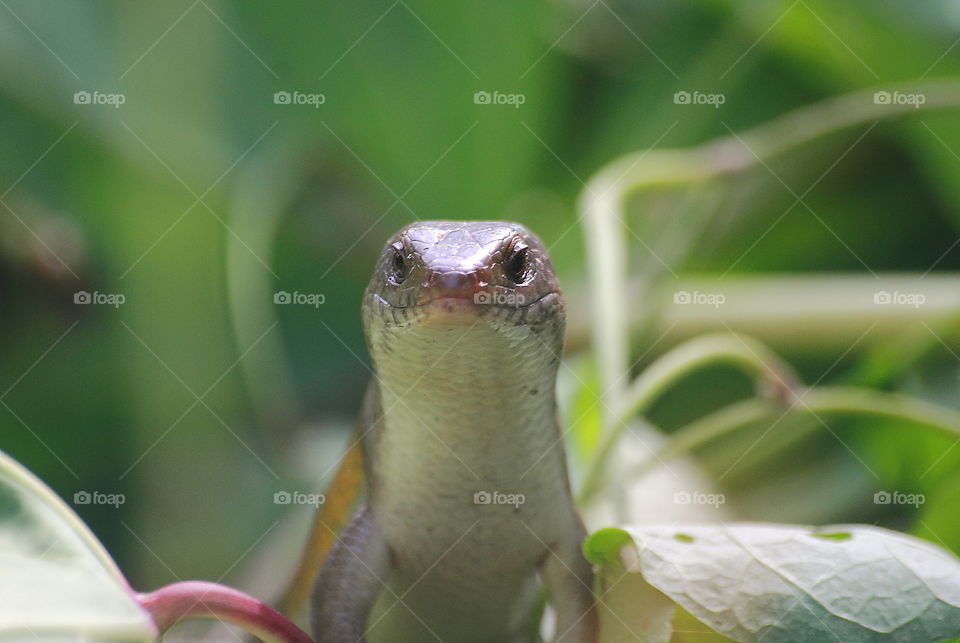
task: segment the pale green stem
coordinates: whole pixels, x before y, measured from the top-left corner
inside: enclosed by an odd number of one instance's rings
[[[738,368],[757,379],[766,394],[781,402],[792,402],[797,379],[791,367],[759,342],[748,337],[731,334],[713,334],[696,338],[678,346],[659,358],[631,383],[620,403],[612,412],[614,423],[604,437],[586,474],[580,494],[581,502],[587,502],[601,487],[609,458],[629,421],[636,416],[645,414],[667,389],[692,372],[709,365],[725,363]]]
[[[788,412],[821,416],[856,415],[897,420],[922,428],[940,432],[955,438],[960,438],[960,412],[905,395],[852,387],[824,387],[806,391],[788,408]],[[771,416],[784,414],[784,407],[768,400],[751,398],[727,406],[690,424],[671,435],[651,457],[632,471],[630,475],[640,475],[671,459],[690,452],[719,438],[754,425]]]

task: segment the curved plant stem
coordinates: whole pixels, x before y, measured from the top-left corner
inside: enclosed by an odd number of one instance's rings
[[[648,410],[654,401],[676,382],[695,370],[704,366],[724,362],[738,367],[758,378],[762,384],[767,385],[775,398],[789,400],[797,383],[796,375],[790,366],[761,343],[749,337],[736,334],[720,333],[701,336],[679,345],[654,362],[632,382],[624,399],[623,407],[617,411],[617,418],[628,418]]]
[[[233,334],[239,351],[257,345],[240,363],[262,440],[276,453],[292,442],[290,433],[305,417],[280,332],[263,332],[278,322],[277,307],[274,303],[274,292],[283,289],[284,284],[260,263],[250,261],[251,255],[264,258],[269,262],[283,217],[313,167],[304,143],[278,131],[253,151],[238,171],[240,175],[231,195],[230,214],[231,234],[226,237],[226,277]]]
[[[745,171],[793,148],[845,129],[879,120],[928,110],[960,107],[960,81],[923,81],[897,90],[925,94],[926,102],[920,109],[907,105],[878,104],[873,100],[874,88],[827,100],[795,110],[745,132],[714,140],[689,149],[646,149],[623,156],[606,165],[589,180],[580,198],[579,210],[583,219],[594,320],[592,336],[599,366],[600,385],[608,400],[602,413],[604,438],[608,444],[621,420],[616,410],[625,406],[628,387],[624,382],[628,369],[629,356],[627,303],[644,299],[644,292],[627,292],[628,247],[624,227],[626,203],[637,192],[662,188],[685,187]],[[601,452],[592,470],[601,470],[606,456]],[[584,487],[588,495],[595,490],[591,487]]]
[[[712,364],[727,363],[742,369],[748,374],[757,378],[761,392],[781,403],[793,403],[798,380],[792,368],[764,345],[751,338],[735,334],[720,333],[702,336],[679,345],[656,360],[630,384],[618,407],[613,408],[613,425],[606,433],[587,472],[580,494],[581,502],[587,502],[600,488],[610,455],[630,420],[635,416],[644,414],[668,388],[695,370]]]
[[[192,618],[214,618],[243,628],[267,643],[313,643],[312,639],[279,612],[252,597],[234,589],[214,583],[201,581],[185,581],[168,585],[152,592],[137,595],[139,602],[151,615],[161,633],[180,622]]]
[[[856,415],[897,420],[930,430],[941,432],[955,438],[960,438],[960,412],[905,395],[852,387],[823,387],[807,391],[785,410],[789,413],[824,415]],[[650,458],[636,467],[631,473],[637,475],[648,472],[659,464],[761,421],[775,414],[783,414],[784,407],[768,400],[753,398],[732,404],[692,423],[672,434]]]
[[[627,247],[623,232],[625,203],[637,192],[665,187],[680,187],[743,171],[802,144],[853,126],[924,110],[960,107],[960,83],[953,81],[925,81],[899,90],[923,93],[927,100],[920,110],[908,105],[876,104],[873,99],[874,88],[800,108],[740,134],[718,139],[690,149],[643,150],[623,156],[606,165],[589,181],[582,194],[579,208],[584,220],[591,283],[596,284],[593,291],[594,309],[602,322],[594,325],[594,342],[600,361],[601,382],[605,390],[611,390],[611,401],[616,402],[624,390],[617,382],[628,365],[625,308]]]

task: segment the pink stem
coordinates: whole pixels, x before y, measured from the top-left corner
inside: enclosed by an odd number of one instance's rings
[[[240,627],[270,643],[314,643],[310,637],[279,612],[254,598],[237,590],[214,583],[202,581],[184,581],[169,585],[148,593],[137,594],[138,601],[151,615],[155,623],[162,633],[180,621],[192,618],[214,618]]]

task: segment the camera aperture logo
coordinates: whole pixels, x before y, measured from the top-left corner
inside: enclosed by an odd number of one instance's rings
[[[513,506],[516,510],[525,503],[525,495],[518,493],[506,493],[495,490],[493,491],[480,490],[473,494],[473,505],[502,505]]]
[[[325,94],[319,93],[306,93],[295,90],[291,92],[282,90],[274,93],[273,100],[274,104],[281,105],[306,105],[311,106],[317,109],[326,102]]]
[[[675,92],[673,99],[674,104],[679,105],[709,105],[718,108],[725,103],[726,99],[725,95],[721,93],[708,93],[697,91],[690,92],[682,90]]]
[[[103,293],[96,291],[92,293],[85,291],[79,291],[74,294],[74,303],[80,305],[110,305],[118,308],[125,303],[125,296],[121,293]]]
[[[873,302],[877,305],[908,306],[918,308],[926,302],[926,298],[924,294],[920,293],[907,293],[896,291],[879,291],[874,294]]]
[[[526,102],[525,94],[519,93],[504,93],[497,91],[490,92],[486,91],[478,91],[473,94],[473,103],[479,105],[511,105],[517,109]]]
[[[481,291],[474,294],[474,303],[480,305],[489,305],[518,307],[523,306],[526,302],[525,298],[522,294],[516,293],[509,293]]]
[[[121,493],[105,493],[98,491],[90,491],[82,490],[76,492],[73,497],[73,505],[101,505],[110,506],[117,508],[125,503],[125,495]]]
[[[703,305],[712,306],[718,308],[725,303],[726,297],[721,293],[709,293],[697,291],[690,292],[688,291],[679,291],[674,294],[673,298],[674,304],[681,305]]]
[[[925,503],[925,495],[918,493],[905,493],[897,491],[890,491],[882,490],[874,493],[874,504],[881,505],[909,505],[918,508]]]
[[[292,293],[285,291],[278,291],[274,293],[273,304],[282,305],[306,305],[318,308],[325,303],[325,295],[321,293],[302,293],[296,290]]]
[[[698,491],[688,491],[682,490],[674,493],[673,499],[675,504],[680,505],[700,505],[713,506],[716,510],[725,503],[725,495],[718,493],[706,493]]]
[[[316,508],[325,503],[325,495],[318,493],[309,493],[298,491],[292,491],[280,490],[275,493],[273,497],[274,504],[283,505],[309,505]]]
[[[81,91],[74,92],[73,99],[74,104],[81,105],[102,105],[111,106],[117,109],[126,102],[125,94],[119,93],[105,93],[98,91]]]
[[[908,105],[917,108],[926,103],[926,95],[922,93],[906,93],[898,91],[888,92],[890,91],[876,91],[873,96],[873,102],[877,105]]]

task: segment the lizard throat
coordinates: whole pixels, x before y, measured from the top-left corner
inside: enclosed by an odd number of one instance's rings
[[[560,360],[561,320],[536,325],[512,323],[496,315],[474,316],[468,322],[444,313],[411,325],[378,325],[370,330],[368,340],[383,398],[384,412],[388,427],[396,417],[410,415],[403,422],[426,425],[426,429],[448,435],[465,431],[464,439],[475,439],[478,432],[485,434],[512,429],[533,410],[553,419],[551,409],[555,403],[555,382]]]

